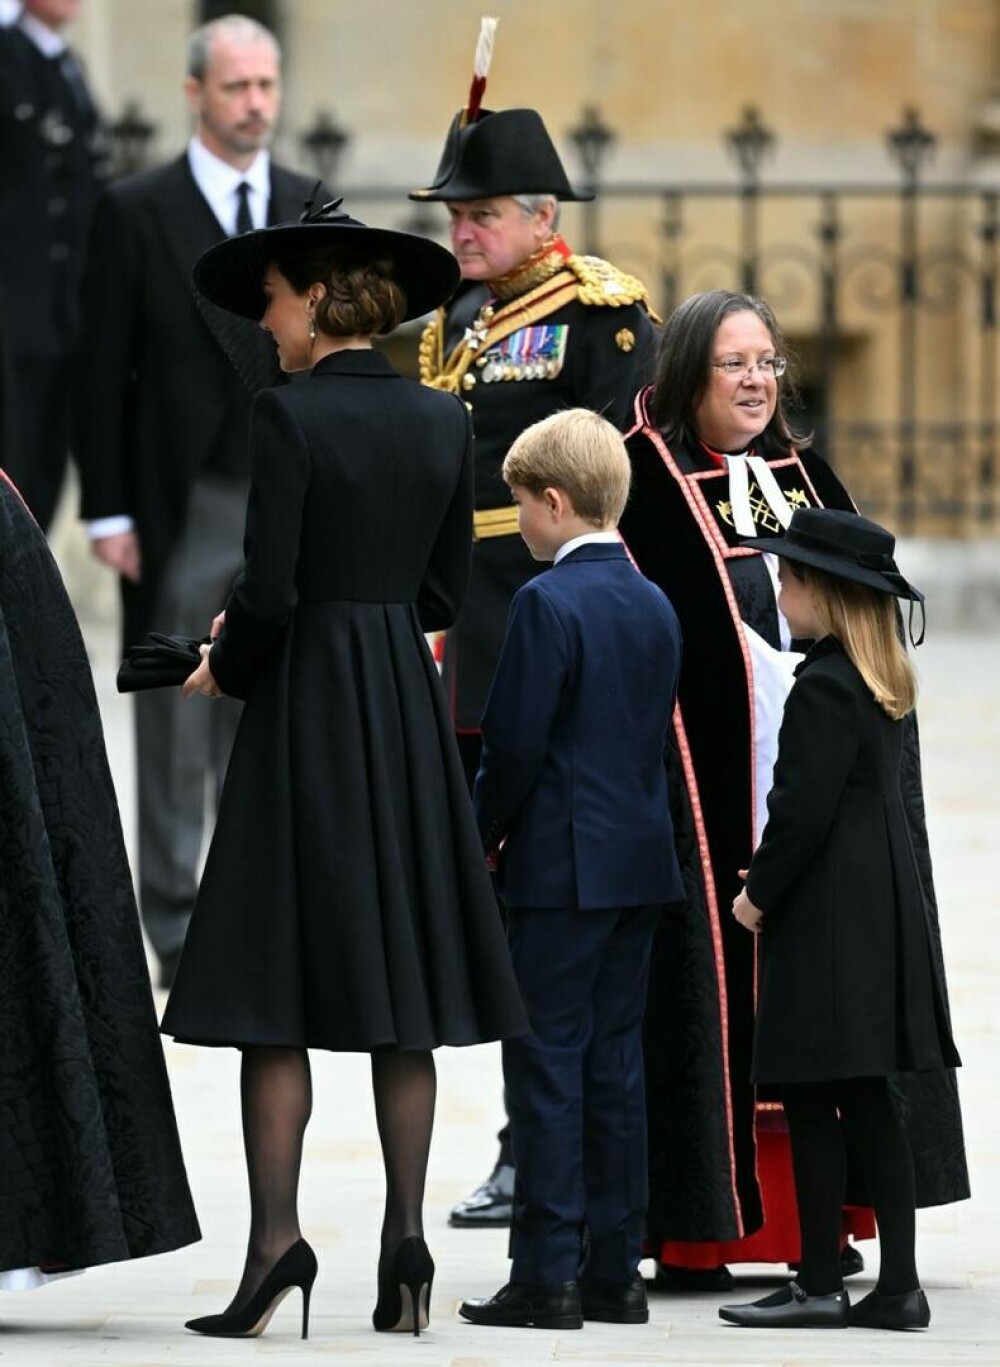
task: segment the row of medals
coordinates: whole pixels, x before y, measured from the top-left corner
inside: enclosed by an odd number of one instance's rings
[[[557,359],[530,359],[517,360],[505,357],[493,357],[488,354],[477,358],[476,363],[483,383],[517,380],[527,380],[553,378],[561,371],[561,361]],[[483,306],[472,325],[465,333],[465,344],[470,351],[475,352],[485,341],[495,310],[488,304]],[[463,387],[470,390],[475,384],[475,376],[466,375],[463,379]]]

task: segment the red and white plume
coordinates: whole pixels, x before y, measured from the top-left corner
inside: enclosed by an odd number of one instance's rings
[[[474,61],[474,74],[467,102],[460,125],[464,127],[476,120],[480,111],[488,74],[493,56],[496,29],[499,21],[496,17],[484,16],[481,20],[480,32],[477,43]]]

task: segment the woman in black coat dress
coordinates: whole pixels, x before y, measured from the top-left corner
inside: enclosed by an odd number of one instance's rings
[[[723,1319],[756,1328],[851,1324],[894,1329],[926,1327],[930,1316],[914,1263],[914,1173],[912,1157],[888,1089],[891,1074],[956,1067],[960,1061],[951,1036],[945,990],[900,789],[905,717],[915,705],[915,680],[897,629],[893,596],[920,599],[895,568],[892,535],[862,517],[831,510],[796,511],[783,540],[756,538],[745,543],[780,555],[780,606],[796,636],[815,639],[786,702],[764,834],[732,912],[740,924],[761,934],[760,978],[752,1073],[755,1084],[778,1084],[789,1125],[802,1238],[802,1260],[797,1282],[761,1302],[721,1309]],[[877,1288],[851,1311],[843,1287],[839,1257],[839,1219],[847,1173],[843,1128],[855,1148],[876,1210],[882,1255]]]
[[[434,1046],[475,1044],[523,1032],[526,1027],[440,684],[423,632],[449,626],[461,602],[470,563],[472,500],[471,425],[463,403],[401,378],[370,340],[441,302],[457,283],[457,264],[442,247],[410,235],[367,228],[330,206],[300,223],[246,234],[211,249],[195,269],[199,289],[222,308],[256,318],[273,335],[284,371],[311,370],[308,381],[260,393],[253,409],[245,569],[235,585],[212,647],[184,690],[245,698],[208,863],[162,1029],[183,1041],[242,1048],[242,1096],[252,1207],[249,1249],[241,1286],[226,1313],[190,1322],[200,1333],[259,1333],[283,1289],[303,1288],[303,1335],[316,1260],[298,1229],[296,1193],[303,1134],[310,1111],[309,1047],[371,1052],[376,1110],[388,1181],[375,1328],[419,1330],[426,1321],[433,1265],[422,1239],[421,1207],[435,1096]]]

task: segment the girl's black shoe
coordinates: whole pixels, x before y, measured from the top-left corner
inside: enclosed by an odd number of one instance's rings
[[[186,1328],[205,1335],[237,1337],[254,1337],[260,1335],[267,1326],[275,1309],[293,1287],[301,1288],[303,1300],[301,1339],[308,1339],[309,1306],[312,1287],[317,1273],[317,1261],[311,1246],[302,1238],[287,1250],[272,1268],[250,1300],[238,1310],[196,1318],[186,1323]]]
[[[929,1325],[931,1317],[930,1309],[924,1291],[919,1288],[909,1292],[885,1296],[876,1289],[850,1308],[850,1326],[892,1330],[905,1330],[924,1329]]]
[[[430,1297],[435,1267],[424,1240],[416,1235],[403,1240],[390,1259],[380,1257],[378,1271],[378,1302],[372,1316],[374,1328],[381,1332],[413,1332],[415,1337],[428,1326]]]

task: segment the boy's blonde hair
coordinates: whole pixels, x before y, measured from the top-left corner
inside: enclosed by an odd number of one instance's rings
[[[917,694],[916,678],[899,632],[895,597],[862,584],[831,575],[807,565],[795,564],[794,569],[812,593],[815,610],[823,630],[837,638],[879,705],[895,720],[901,719],[914,708]]]
[[[556,413],[528,427],[513,443],[503,463],[502,474],[507,485],[524,487],[538,497],[546,487],[554,487],[566,494],[575,512],[581,519],[598,527],[616,527],[627,501],[631,477],[631,467],[622,436],[612,424],[590,409],[575,408]]]

